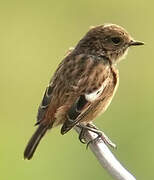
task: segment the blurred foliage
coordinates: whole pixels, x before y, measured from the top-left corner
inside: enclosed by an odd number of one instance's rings
[[[91,1],[89,0],[80,0],[76,1],[70,0],[57,1],[45,0],[21,0],[0,0],[0,81],[1,85],[0,92],[0,117],[1,121],[0,130],[0,179],[5,180],[16,180],[20,179],[25,180],[59,179],[63,180],[68,179],[79,180],[86,179],[90,180],[97,179],[111,180],[112,179],[104,169],[103,170],[90,151],[85,151],[85,146],[78,141],[77,134],[73,131],[61,137],[59,128],[56,128],[49,132],[41,143],[34,157],[31,161],[27,161],[23,160],[23,151],[28,140],[34,131],[34,124],[38,106],[41,100],[44,90],[57,66],[64,56],[70,46],[74,46],[88,30],[89,26],[101,24],[108,22],[116,23],[126,28],[135,39],[145,41],[146,45],[141,47],[131,48],[127,57],[119,66],[120,74],[120,85],[117,93],[107,112],[95,121],[98,127],[106,132],[117,145],[118,149],[113,152],[124,165],[140,180],[149,179],[153,179],[154,155],[153,156],[154,143],[153,139],[154,135],[154,121],[153,117],[154,97],[154,85],[153,81],[154,77],[154,52],[153,47],[154,37],[153,33],[154,23],[152,20],[154,13],[153,9],[154,1],[132,0],[127,1],[117,0],[104,1],[100,0]]]

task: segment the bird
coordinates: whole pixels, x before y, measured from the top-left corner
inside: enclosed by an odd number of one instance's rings
[[[105,112],[112,100],[119,84],[119,72],[117,66],[118,62],[124,59],[130,47],[134,46],[143,45],[144,43],[133,39],[127,31],[121,26],[114,24],[105,24],[92,27],[78,43],[75,47],[70,50],[61,62],[50,81],[44,93],[43,99],[38,109],[37,120],[36,126],[38,126],[35,132],[29,141],[24,152],[24,158],[30,160],[32,157],[40,141],[49,129],[61,125],[61,134],[64,135],[75,126],[79,126],[83,129],[95,130],[92,126],[90,129],[90,123],[99,115]],[[79,138],[81,142],[82,136],[81,134]]]

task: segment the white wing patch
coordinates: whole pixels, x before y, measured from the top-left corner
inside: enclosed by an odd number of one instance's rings
[[[109,81],[109,78],[107,78],[103,83],[101,87],[95,91],[89,94],[85,94],[85,96],[86,100],[92,102],[96,100],[102,93]]]

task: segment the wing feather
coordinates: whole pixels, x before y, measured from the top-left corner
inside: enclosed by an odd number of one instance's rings
[[[61,133],[64,134],[66,133],[82,120],[86,115],[88,113],[100,103],[100,101],[103,101],[105,97],[102,97],[100,96],[104,93],[103,92],[107,86],[109,82],[109,78],[108,78],[103,82],[102,86],[93,92],[80,96],[78,100],[73,104],[69,110],[67,115],[67,119],[64,123],[61,129]],[[101,97],[101,100],[100,98]]]
[[[50,122],[55,121],[54,124],[57,125],[61,123],[63,124],[62,133],[69,127],[69,131],[78,121],[78,118],[93,106],[94,102],[98,99],[105,88],[106,84],[107,84],[106,80],[110,72],[109,63],[104,59],[89,55],[82,54],[74,56],[75,55],[71,56],[70,53],[60,64],[50,82],[50,83],[45,92],[41,105],[39,106],[37,118],[37,125],[41,122]],[[65,116],[67,119],[63,120]]]

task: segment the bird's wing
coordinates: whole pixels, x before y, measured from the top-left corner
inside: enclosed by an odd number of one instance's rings
[[[46,88],[46,89],[41,103],[39,107],[37,117],[37,121],[36,125],[37,125],[41,122],[44,117],[49,105],[51,101],[52,96],[52,92],[54,88],[50,85]]]
[[[82,115],[88,109],[93,106],[95,101],[97,100],[104,89],[107,83],[107,78],[109,77],[110,71],[109,65],[107,64],[107,60],[100,59],[95,57],[83,54],[72,56],[69,54],[62,62],[59,66],[46,90],[41,104],[39,108],[38,113],[37,119],[38,125],[42,121],[49,122],[48,117],[51,124],[54,120],[54,116],[62,118],[62,114],[67,115],[68,118],[64,124],[65,127],[69,126],[69,130],[76,124],[78,117]],[[59,124],[59,121],[54,124]],[[71,119],[71,121],[68,120]]]
[[[38,109],[37,118],[37,120],[36,125],[40,124],[40,123],[44,118],[49,106],[51,102],[51,100],[53,96],[53,91],[55,87],[55,83],[54,82],[58,75],[57,75],[59,70],[63,65],[63,60],[59,65],[55,73],[54,72],[54,76],[51,79],[48,86],[45,91],[44,94],[42,101]]]
[[[106,88],[107,88],[110,80],[109,77],[107,77],[102,84],[102,86],[88,94],[86,92],[85,94],[80,96],[73,104],[69,110],[67,114],[67,119],[64,123],[61,129],[61,133],[64,134],[66,133],[82,120],[87,114],[95,108],[97,108],[97,105],[102,101],[103,101],[108,94],[106,93],[104,93]]]
[[[90,111],[97,106],[98,103],[104,99],[106,94],[104,93],[103,93],[107,86],[109,85],[110,81],[110,77],[111,73],[109,64],[108,64],[107,60],[103,59],[96,59],[96,57],[89,57],[91,58],[86,58],[85,62],[87,67],[84,72],[83,75],[79,76],[80,78],[74,86],[76,89],[76,93],[73,94],[78,94],[77,98],[75,100],[72,104],[67,113],[67,119],[64,123],[61,130],[61,133],[64,134],[67,132],[79,122],[82,121],[83,117]]]

